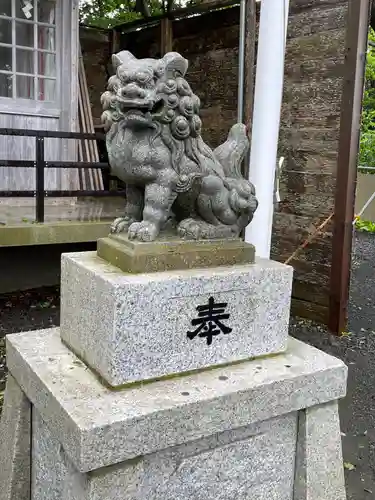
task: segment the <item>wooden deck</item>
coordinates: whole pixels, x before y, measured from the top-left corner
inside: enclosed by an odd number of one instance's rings
[[[116,197],[112,198],[103,198],[79,200],[72,204],[45,204],[45,223],[41,224],[35,223],[35,205],[31,203],[23,205],[17,199],[12,205],[10,200],[0,200],[0,247],[72,243],[88,242],[93,241],[108,234],[110,223],[117,217],[123,215],[125,201],[121,198]]]

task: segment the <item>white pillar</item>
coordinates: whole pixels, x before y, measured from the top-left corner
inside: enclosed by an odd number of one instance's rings
[[[259,206],[250,225],[246,228],[245,241],[255,245],[257,255],[267,259],[270,255],[274,198],[274,188],[275,174],[283,88],[285,49],[289,7],[289,0],[262,0],[259,31],[256,79],[255,89],[251,147],[249,177],[250,181],[255,185]]]

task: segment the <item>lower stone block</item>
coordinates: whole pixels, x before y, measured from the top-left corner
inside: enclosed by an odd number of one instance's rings
[[[203,499],[208,500],[245,500],[252,498],[259,500],[290,500],[293,495],[295,456],[295,448],[297,436],[297,412],[282,417],[213,435],[206,438],[164,450],[116,465],[85,474],[78,472],[66,456],[59,449],[59,441],[51,433],[40,416],[34,422],[35,443],[42,441],[43,446],[37,445],[33,454],[35,473],[32,500],[174,500],[178,499],[191,500]]]
[[[319,406],[310,408],[299,412],[299,421],[296,468],[295,491],[294,500],[304,500],[333,498],[337,500],[346,500],[342,452],[340,426],[337,401]]]
[[[40,500],[85,500],[84,489],[79,488],[82,482],[85,485],[88,481],[87,476],[78,472],[70,460],[66,455],[62,446],[55,434],[47,425],[36,408],[34,408],[32,418],[32,463],[31,486],[31,496],[29,500],[37,499]],[[105,496],[97,499],[99,500],[106,500]]]
[[[29,401],[13,377],[10,374],[8,377],[0,426],[0,500],[30,500],[30,456],[31,448],[30,444],[31,440],[31,406]]]
[[[31,332],[10,336],[7,341],[8,368],[33,405],[32,487],[31,500],[245,500],[251,498],[261,500],[345,500],[341,440],[336,399],[345,396],[347,371],[342,362],[291,338],[286,353],[273,357],[215,369],[204,372],[115,391],[105,388],[91,372],[61,343],[58,328],[47,331]]]

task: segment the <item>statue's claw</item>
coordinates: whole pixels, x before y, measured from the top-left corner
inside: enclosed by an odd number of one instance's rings
[[[154,223],[146,221],[140,222],[133,222],[130,226],[128,232],[128,237],[132,240],[136,239],[140,241],[148,242],[150,241],[154,241],[158,235],[159,231],[158,227]]]
[[[120,217],[115,219],[110,228],[110,233],[114,233],[116,234],[127,231],[129,227],[134,221],[135,220],[129,217]]]

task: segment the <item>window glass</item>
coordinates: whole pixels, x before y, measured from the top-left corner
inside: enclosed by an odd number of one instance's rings
[[[12,14],[12,0],[1,0],[0,3],[0,15],[7,16],[11,16]]]
[[[38,48],[53,51],[55,50],[55,29],[53,28],[46,27],[42,26],[38,26]]]
[[[19,72],[23,73],[34,74],[34,51],[32,50],[17,49],[16,52],[16,71]]]
[[[12,96],[12,85],[13,79],[12,75],[6,74],[0,72],[0,96],[3,97],[7,97],[11,98]]]
[[[29,47],[34,48],[34,24],[21,22],[16,22],[16,45],[19,46]]]
[[[35,0],[15,0],[15,9],[16,17],[20,19],[29,20],[33,20],[34,18]]]
[[[30,99],[34,100],[35,97],[34,92],[34,77],[25,76],[17,75],[16,78],[16,97],[26,99]]]
[[[56,41],[56,24],[57,0],[0,0],[0,97],[5,97],[36,100],[50,102],[56,101],[58,92]]]
[[[11,20],[4,19],[0,19],[0,43],[11,44],[12,44],[12,24]]]
[[[38,100],[43,101],[50,101],[52,102],[56,100],[56,81],[51,79],[42,78],[38,78]]]
[[[56,76],[56,61],[55,54],[48,53],[44,52],[39,52],[37,53],[38,61],[38,74],[43,76],[54,77]]]
[[[0,70],[11,71],[12,71],[13,67],[12,66],[12,47],[8,47],[0,46]]]
[[[40,1],[38,2],[37,13],[37,18],[38,22],[51,24],[55,24],[56,14],[56,5],[55,1],[51,0],[43,0],[45,1]]]

